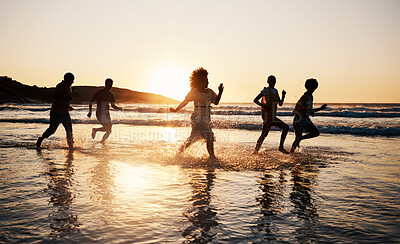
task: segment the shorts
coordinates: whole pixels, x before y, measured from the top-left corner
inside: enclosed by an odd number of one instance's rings
[[[96,113],[96,116],[99,122],[104,126],[108,126],[112,125],[112,124],[111,120],[110,115],[109,113],[105,114],[102,114]]]
[[[60,123],[64,126],[67,136],[68,139],[72,140],[72,122],[69,113],[60,114],[51,112],[50,115],[50,125],[48,129],[44,132],[42,136],[43,138],[47,138],[56,132],[57,129]]]
[[[203,118],[194,114],[192,114],[191,119],[191,123],[192,131],[190,137],[190,138],[195,139],[199,139],[203,138],[207,140],[215,140],[214,135],[214,133],[212,131],[210,122]]]
[[[264,111],[262,114],[263,123],[266,124],[271,124],[275,122],[278,123],[283,122],[278,118],[276,117],[276,113],[268,112],[269,111]]]
[[[296,133],[297,132],[303,132],[304,129],[310,132],[310,131],[314,131],[318,129],[316,127],[313,123],[309,117],[309,116],[298,114],[296,115],[295,116],[293,122],[293,127]]]

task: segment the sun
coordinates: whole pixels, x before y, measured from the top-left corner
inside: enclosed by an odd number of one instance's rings
[[[180,101],[184,99],[185,95],[190,91],[189,82],[189,78],[190,74],[179,68],[175,66],[165,66],[160,68],[153,73],[148,82],[148,90],[154,93],[158,94],[175,99]]]

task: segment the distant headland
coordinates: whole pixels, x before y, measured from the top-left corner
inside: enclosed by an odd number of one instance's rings
[[[53,99],[53,94],[55,87],[50,88],[25,85],[6,76],[0,76],[0,104],[5,103],[51,103]],[[180,102],[170,98],[160,95],[149,93],[134,91],[127,89],[113,87],[112,91],[116,97],[117,103],[135,103],[158,104],[176,104]],[[74,104],[87,104],[95,92],[102,88],[97,86],[72,86],[73,97],[72,102]]]

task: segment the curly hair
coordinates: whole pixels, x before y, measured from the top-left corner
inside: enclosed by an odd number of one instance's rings
[[[307,79],[305,83],[305,88],[308,90],[312,88],[316,88],[315,89],[318,87],[318,83],[316,79],[312,78],[308,79]]]
[[[190,87],[193,88],[198,88],[200,83],[203,82],[202,77],[206,76],[207,78],[208,72],[208,71],[202,67],[200,67],[192,72],[190,78]]]

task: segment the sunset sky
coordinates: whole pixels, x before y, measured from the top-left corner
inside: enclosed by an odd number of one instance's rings
[[[159,0],[133,1],[129,0],[103,1],[99,0],[81,1],[0,0],[0,75],[6,75],[25,84],[50,87],[60,82],[64,73],[70,71],[76,76],[75,85],[103,85],[106,78],[113,78],[115,86],[165,95],[179,100],[184,98],[189,89],[188,79],[192,70],[201,66],[209,71],[210,88],[216,91],[219,83],[223,82],[226,87],[221,102],[251,102],[265,85],[266,77],[271,74],[277,76],[277,90],[287,90],[287,102],[296,102],[304,91],[304,80],[314,77],[321,83],[314,97],[315,102],[400,102],[400,0],[330,0],[257,1],[253,0],[173,1]]]

